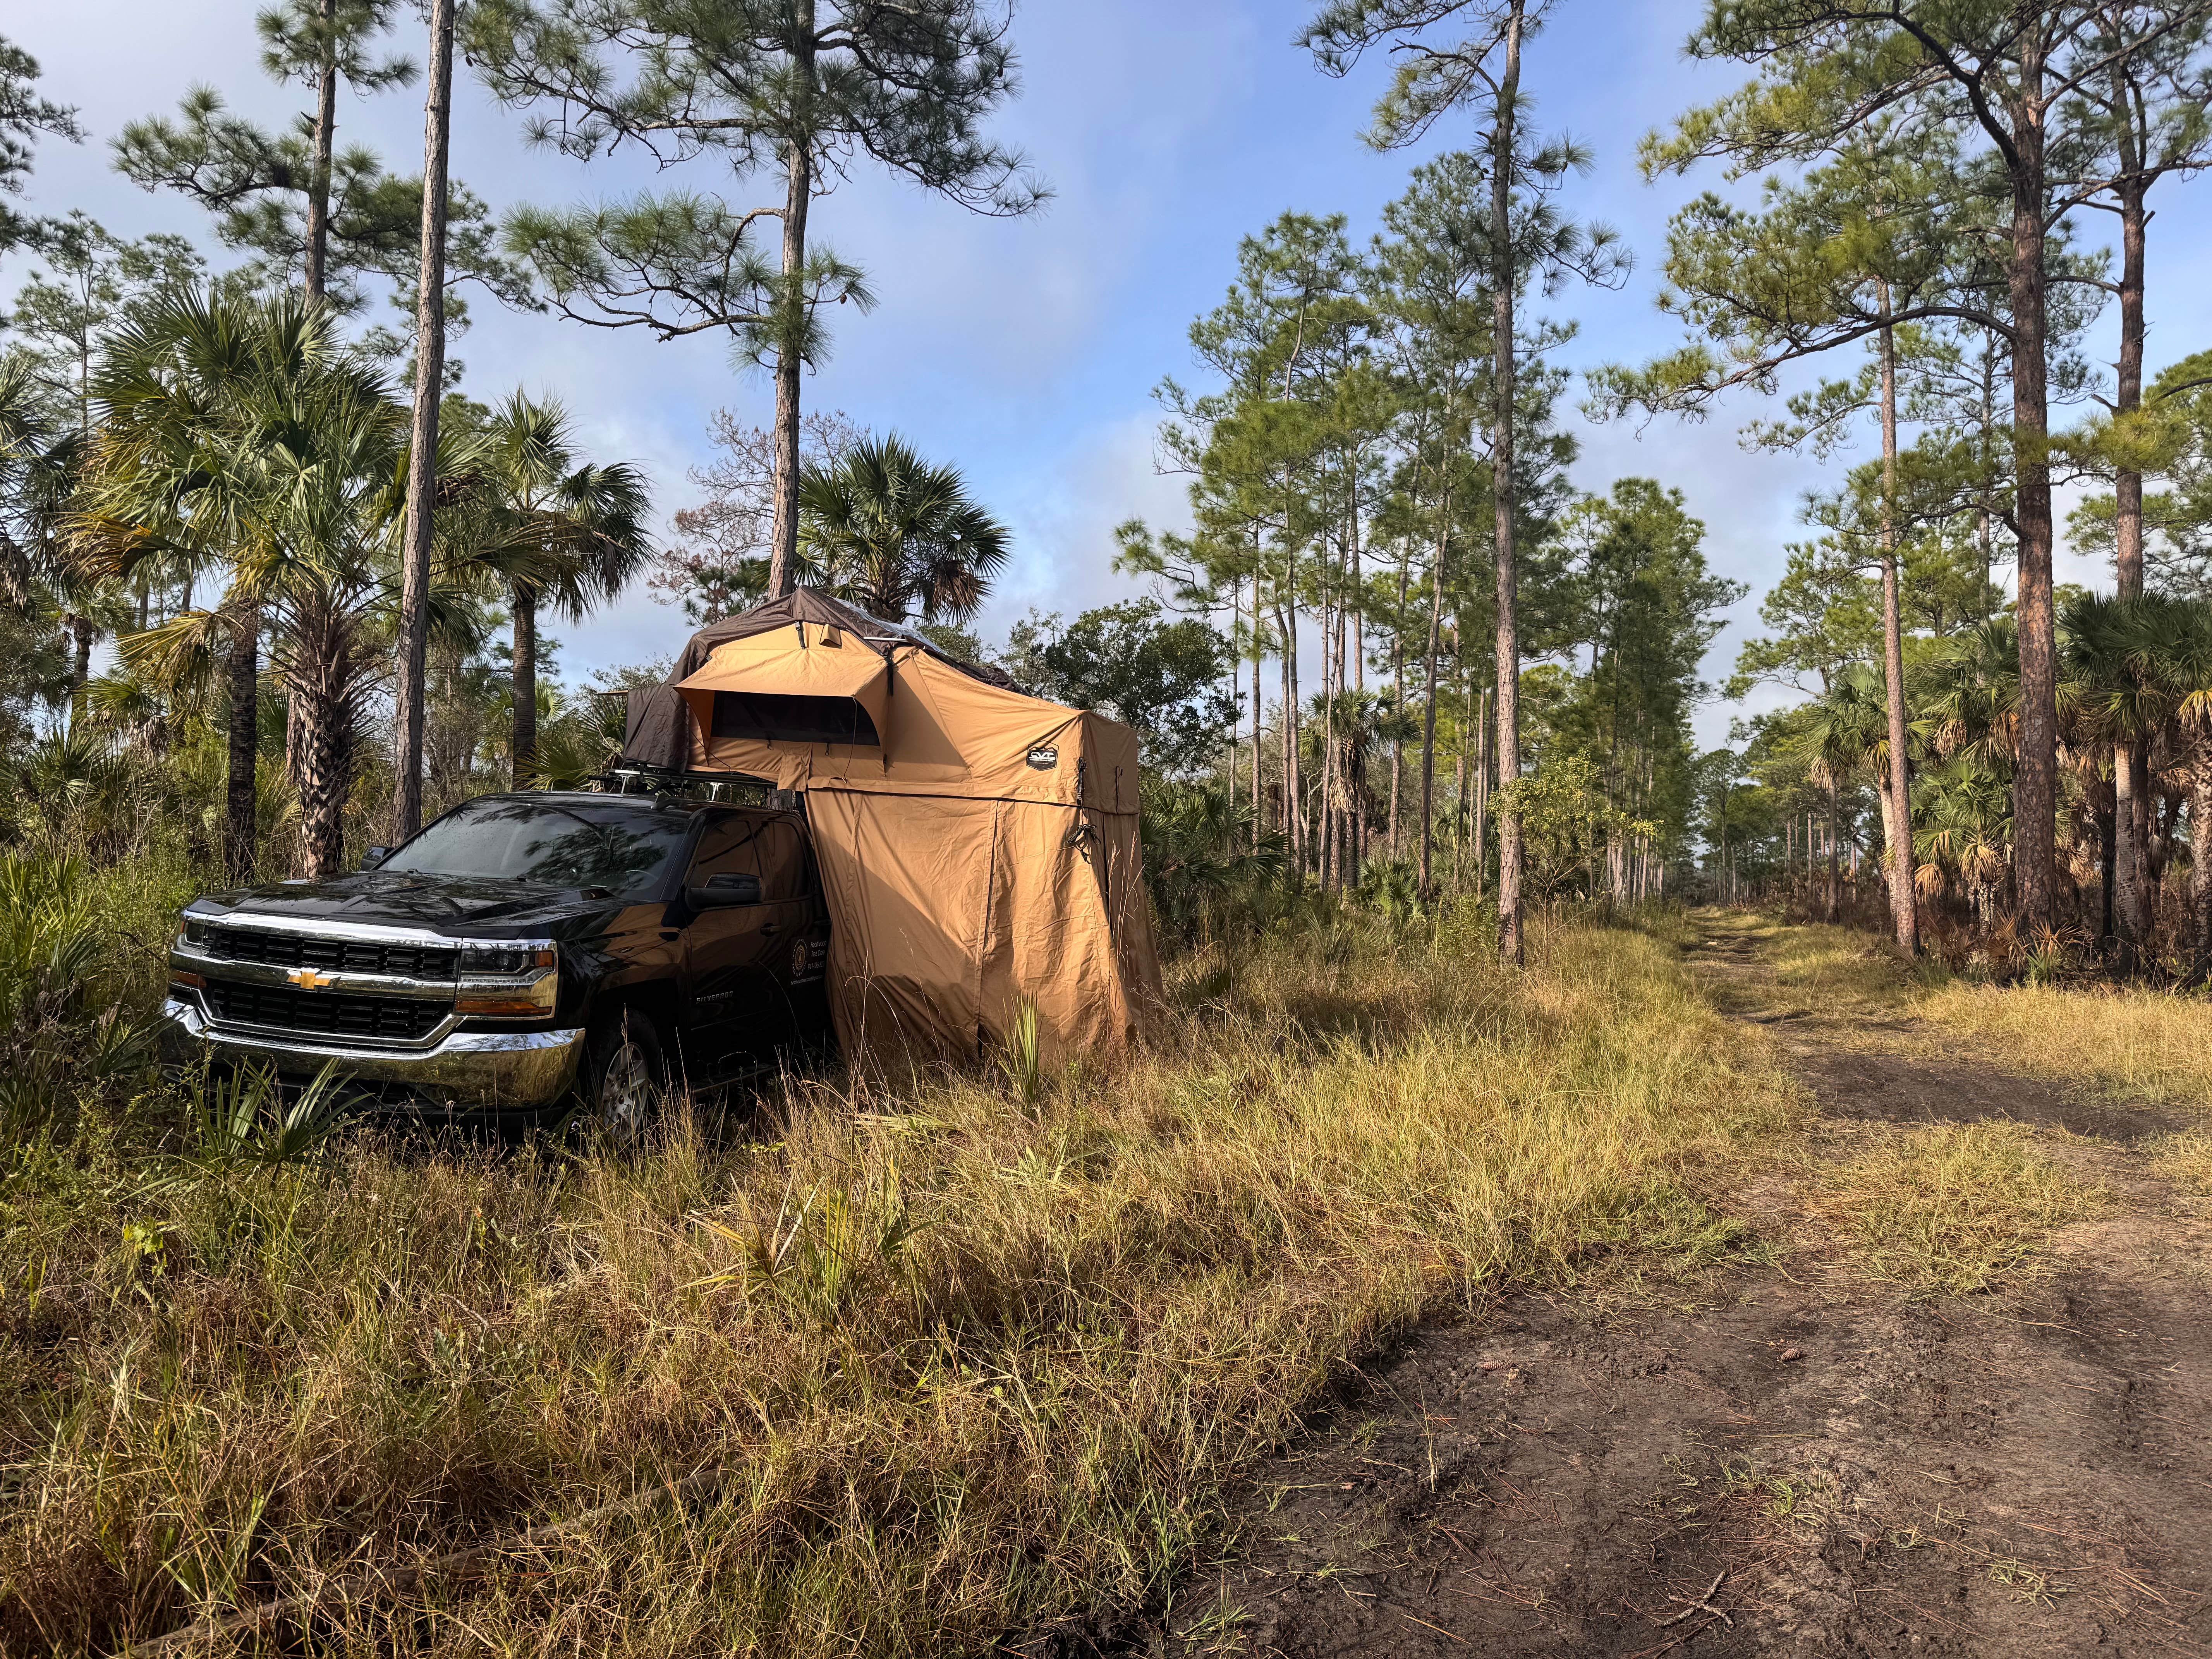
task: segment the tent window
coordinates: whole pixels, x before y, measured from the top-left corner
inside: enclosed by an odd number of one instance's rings
[[[713,737],[880,746],[880,739],[868,712],[852,698],[717,690],[714,695]]]

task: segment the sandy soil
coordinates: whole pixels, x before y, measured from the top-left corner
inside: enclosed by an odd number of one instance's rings
[[[1808,1246],[1679,1293],[1680,1305],[1510,1299],[1478,1320],[1419,1329],[1245,1487],[1222,1562],[1179,1589],[1172,1607],[1023,1644],[1027,1652],[1603,1656],[1705,1659],[1771,1651],[1927,1656],[2212,1652],[2212,1231],[2148,1170],[2134,1144],[2172,1124],[2161,1112],[2088,1099],[1892,1039],[1870,1048],[1850,1028],[1780,1014],[1750,938],[1716,924],[1693,952],[1729,1011],[1765,1025],[1819,1103],[1814,1156],[1834,1155],[1864,1123],[2016,1118],[2118,1196],[2111,1212],[2060,1234],[2045,1270],[2000,1295],[1917,1302]],[[1762,1234],[1804,1234],[1787,1181],[1746,1199]]]

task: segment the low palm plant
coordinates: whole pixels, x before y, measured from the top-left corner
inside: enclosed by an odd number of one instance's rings
[[[555,719],[544,728],[535,749],[531,769],[523,777],[529,787],[548,789],[582,788],[605,772],[620,757],[626,733],[625,704],[621,698],[587,694],[581,698],[566,701]]]
[[[1999,901],[2010,868],[2011,796],[2009,781],[1969,758],[1954,757],[1929,768],[1922,776],[1915,833],[1917,884],[1923,896],[1934,897],[1958,885],[1985,933],[1996,923]]]
[[[237,1066],[204,1079],[190,1124],[194,1157],[203,1166],[280,1165],[313,1154],[343,1122],[347,1103],[346,1089],[332,1062],[301,1089],[288,1091],[270,1072],[251,1066]]]
[[[0,1073],[0,1136],[13,1139],[53,1116],[67,1103],[96,1093],[106,1083],[143,1067],[150,1054],[145,1026],[125,1016],[108,986],[107,956],[81,860],[68,857],[11,854],[0,857],[0,1043],[10,1058]]]
[[[2019,718],[2018,639],[2016,626],[2009,617],[1998,617],[1940,642],[1916,678],[1917,722],[1929,746],[1939,755],[1964,759],[2008,778],[2014,757]]]
[[[1221,790],[1209,787],[1148,779],[1139,834],[1146,884],[1163,927],[1176,937],[1189,939],[1208,930],[1237,902],[1279,880],[1288,866],[1287,851],[1279,833],[1256,834],[1250,806],[1231,804]]]

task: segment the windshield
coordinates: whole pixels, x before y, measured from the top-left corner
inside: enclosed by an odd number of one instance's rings
[[[684,843],[690,824],[684,817],[628,809],[602,810],[584,803],[572,807],[538,800],[488,799],[467,804],[436,822],[393,853],[379,868],[387,872],[517,880],[550,887],[606,889],[614,897],[634,898],[654,896]]]

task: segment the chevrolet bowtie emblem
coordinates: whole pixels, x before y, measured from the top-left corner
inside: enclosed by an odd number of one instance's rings
[[[290,982],[305,989],[318,989],[326,987],[333,982],[334,976],[319,973],[311,968],[302,968],[289,973],[287,976]]]

